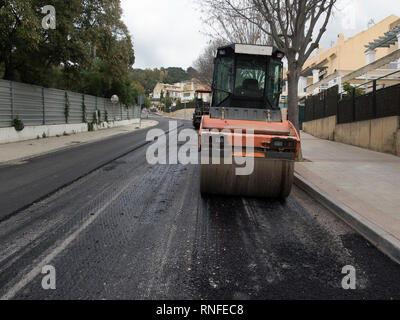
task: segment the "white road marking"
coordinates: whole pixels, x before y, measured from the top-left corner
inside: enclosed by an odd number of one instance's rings
[[[242,202],[244,206],[245,211],[248,216],[248,218],[252,221],[253,221],[250,209],[249,208],[247,201],[243,198],[242,197]]]
[[[103,211],[108,208],[110,204],[116,200],[131,185],[138,177],[134,177],[133,179],[129,181],[125,187],[123,188],[97,211],[78,229],[69,236],[58,246],[50,253],[44,258],[41,261],[38,265],[27,274],[18,282],[7,291],[4,295],[0,297],[0,300],[9,300],[13,298],[16,294],[28,284],[37,276],[41,273],[43,266],[47,265],[73,242],[88,226],[92,224]],[[184,126],[182,124],[175,129],[171,131],[172,132]],[[170,132],[168,131],[166,134]]]
[[[33,269],[3,295],[0,300],[9,300],[13,298],[16,294],[33,280],[37,276],[41,273],[43,266],[47,265],[71,244],[87,227],[93,223],[102,212],[106,209],[124,192],[128,189],[137,178],[136,176],[135,178],[128,182],[125,187],[121,189],[118,193],[107,202],[98,210],[80,227],[74,232],[70,235],[58,246],[50,253]]]

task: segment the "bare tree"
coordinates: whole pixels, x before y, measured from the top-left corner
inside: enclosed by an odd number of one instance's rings
[[[214,63],[214,58],[216,54],[217,48],[227,43],[221,39],[215,39],[207,46],[198,58],[194,63],[194,68],[198,73],[198,79],[202,84],[206,85],[211,88],[212,84],[213,77]]]
[[[228,43],[239,43],[264,45],[271,44],[272,38],[262,30],[270,28],[269,27],[263,16],[255,10],[254,6],[251,6],[251,0],[242,0],[243,3],[246,3],[246,8],[244,13],[246,17],[251,17],[252,21],[249,20],[231,10],[226,10],[226,6],[224,6],[223,2],[215,0],[200,0],[199,4],[204,17],[203,21],[206,28],[205,33],[212,38],[217,39],[221,39]],[[253,23],[253,21],[257,21],[257,23]],[[259,28],[260,24],[263,28]]]
[[[332,14],[334,6],[337,0],[207,0],[209,8],[225,14],[221,18],[228,22],[237,17],[255,25],[267,35],[272,38],[276,47],[280,50],[285,53],[288,63],[288,117],[298,129],[299,128],[298,105],[298,83],[303,65],[315,49],[319,48],[319,43],[326,30],[327,25]]]
[[[199,81],[211,87],[213,76],[214,59],[218,47],[232,43],[241,43],[266,45],[272,43],[272,38],[255,24],[252,22],[231,10],[226,11],[224,7],[220,5],[222,1],[212,0],[199,0],[199,7],[203,14],[203,21],[206,28],[205,32],[212,40],[194,63],[194,67],[198,72]],[[251,16],[254,21],[256,21],[265,28],[269,28],[262,15],[251,7],[246,12],[246,16]],[[248,3],[251,0],[242,0]]]

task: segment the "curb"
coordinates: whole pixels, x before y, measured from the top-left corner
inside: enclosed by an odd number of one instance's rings
[[[382,252],[398,264],[400,264],[400,241],[375,224],[363,217],[355,211],[339,201],[335,199],[325,192],[296,173],[295,172],[294,184],[307,193],[313,198],[336,215],[347,224],[353,228]]]

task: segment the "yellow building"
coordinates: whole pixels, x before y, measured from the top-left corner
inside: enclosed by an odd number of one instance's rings
[[[374,78],[388,73],[388,69],[394,71],[398,69],[398,65],[397,61],[383,61],[382,58],[393,55],[399,48],[397,41],[392,41],[387,45],[371,50],[367,48],[369,44],[384,38],[383,36],[391,30],[400,25],[400,18],[394,15],[392,15],[369,28],[346,40],[343,34],[338,35],[337,45],[325,51],[321,46],[316,55],[308,59],[303,67],[299,84],[299,99],[310,94],[314,94],[333,86],[338,85],[341,87],[343,80],[351,80],[352,84],[363,83]],[[364,75],[349,79],[345,77],[373,63],[380,59],[382,63],[367,71]],[[285,99],[285,91],[282,98]]]

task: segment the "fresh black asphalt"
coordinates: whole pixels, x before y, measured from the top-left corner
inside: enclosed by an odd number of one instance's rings
[[[148,129],[121,135],[111,137],[104,140],[73,147],[27,160],[18,165],[6,165],[0,166],[0,176],[1,180],[0,189],[0,221],[7,219],[14,213],[39,200],[53,192],[67,185],[98,168],[141,146],[146,143],[145,139],[147,132],[150,128]],[[160,128],[168,131],[168,124],[166,120],[162,118],[158,118]]]
[[[199,165],[149,165],[145,158],[147,145],[119,157],[144,140],[145,132],[139,132],[37,158],[22,166],[2,168],[0,172],[1,181],[8,181],[12,175],[16,181],[6,194],[2,185],[2,204],[21,200],[20,205],[9,205],[9,213],[27,202],[24,197],[30,194],[34,204],[14,214],[0,224],[0,297],[12,292],[12,299],[237,299],[400,299],[400,267],[381,253],[354,231],[296,187],[286,202],[261,199],[221,197],[202,197],[199,191]],[[42,290],[40,273],[29,276],[43,261],[54,266],[57,273],[57,290]],[[342,267],[352,265],[356,270],[357,290],[343,290],[342,285]],[[23,181],[33,181],[34,171],[46,171],[45,167],[51,167],[51,176],[33,184],[23,185]],[[35,195],[48,194],[55,186],[59,190],[40,201],[34,201]],[[66,154],[71,161],[68,165],[62,160]],[[161,121],[159,126],[168,128],[167,122]],[[58,183],[57,174],[62,178]]]

